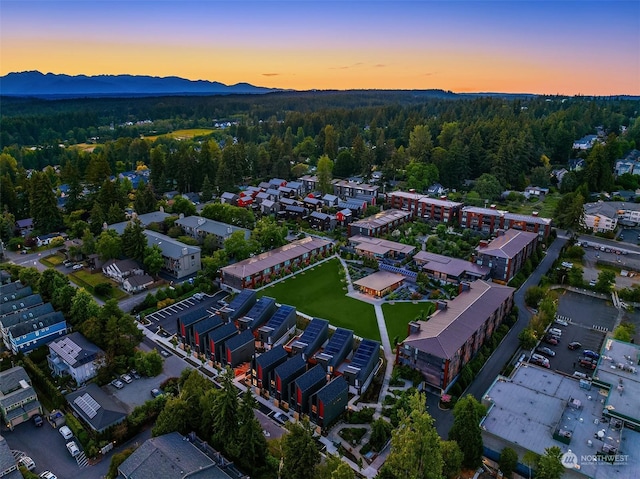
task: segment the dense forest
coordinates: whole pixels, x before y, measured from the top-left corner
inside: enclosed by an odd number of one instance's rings
[[[150,209],[164,191],[201,192],[205,198],[271,177],[292,179],[315,170],[320,158],[328,159],[332,177],[362,176],[365,181],[374,170],[382,172],[385,185],[392,188],[400,181],[421,191],[435,181],[452,190],[464,190],[480,178],[485,198],[505,189],[520,191],[527,185],[552,186],[551,169],[565,166],[570,158],[581,157],[587,160],[586,170],[565,175],[563,190],[568,193],[582,187],[583,192],[609,190],[614,186],[613,163],[640,143],[638,100],[552,97],[464,97],[441,91],[415,92],[350,92],[286,92],[267,95],[64,100],[45,100],[4,98],[0,124],[0,196],[3,212],[18,217],[46,218],[44,229],[62,225],[62,216],[52,212],[56,200],[47,193],[65,185],[66,212],[93,211],[98,204],[102,219],[121,217],[123,208]],[[598,126],[603,133],[602,140],[589,152],[572,150],[573,141],[595,132]],[[147,169],[151,174],[136,189],[126,180],[107,181],[120,172]],[[195,128],[203,129],[199,135],[178,139],[166,133]]]

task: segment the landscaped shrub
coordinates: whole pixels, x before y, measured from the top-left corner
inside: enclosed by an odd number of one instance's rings
[[[111,283],[103,282],[94,286],[94,293],[99,296],[105,298],[110,298],[113,287]]]
[[[348,413],[347,422],[351,424],[364,424],[371,423],[375,410],[371,408],[366,407],[359,411],[354,411],[349,414]]]

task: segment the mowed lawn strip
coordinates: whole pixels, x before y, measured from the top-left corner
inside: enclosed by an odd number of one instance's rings
[[[415,320],[423,311],[425,320],[435,309],[434,303],[428,302],[419,302],[415,304],[412,302],[398,302],[391,304],[385,302],[382,306],[390,342],[392,343],[397,336],[398,342],[403,341],[408,335],[408,322]]]
[[[373,306],[346,296],[346,284],[342,282],[339,272],[342,267],[338,259],[333,259],[304,272],[298,272],[295,277],[265,288],[258,292],[258,296],[269,296],[275,298],[278,303],[294,306],[301,312],[313,316],[326,319],[334,326],[353,330],[355,334],[365,338],[380,340],[380,335]]]

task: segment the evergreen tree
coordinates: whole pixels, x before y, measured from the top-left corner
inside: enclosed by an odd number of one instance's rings
[[[283,479],[312,479],[315,475],[315,467],[320,461],[320,453],[313,437],[312,427],[307,419],[303,419],[303,421],[289,425],[289,433],[282,439],[283,455],[282,467],[280,472]]]
[[[223,373],[219,376],[222,388],[214,399],[212,414],[213,419],[212,426],[213,431],[212,440],[214,447],[222,448],[233,457],[239,457],[241,452],[238,448],[239,443],[238,434],[238,415],[239,410],[238,391],[234,384],[234,371],[230,368],[226,368]]]
[[[144,257],[145,249],[147,245],[147,239],[144,233],[144,228],[139,220],[137,218],[127,224],[121,236],[122,246],[122,250],[127,257],[139,261],[143,261]]]
[[[471,469],[475,469],[480,465],[483,452],[483,446],[481,432],[479,423],[485,413],[485,409],[472,395],[467,395],[457,401],[453,411],[454,418],[454,422],[449,434],[449,439],[457,442],[463,454],[464,459],[463,462],[464,467]]]
[[[135,196],[134,203],[134,209],[138,215],[145,214],[156,210],[156,201],[154,192],[153,187],[151,183],[146,184],[141,181],[138,186]]]
[[[213,196],[213,185],[212,185],[208,175],[205,175],[202,186],[202,190],[200,196],[201,202],[203,203],[207,202],[211,200]]]
[[[243,395],[239,407],[237,424],[239,424],[236,451],[241,451],[240,455],[237,460],[241,468],[249,473],[253,476],[267,465],[267,460],[268,448],[261,424],[255,417],[254,410],[258,405],[249,388]]]
[[[39,172],[33,172],[30,181],[30,191],[29,195],[30,207],[30,212],[33,219],[34,227],[37,231],[44,233],[49,233],[58,230],[63,224],[61,213],[57,206],[57,200],[52,188],[49,178],[45,173]]]

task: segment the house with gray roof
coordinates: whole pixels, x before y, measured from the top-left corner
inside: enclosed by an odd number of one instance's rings
[[[238,195],[228,192],[223,192],[220,198],[221,203],[226,204],[230,204],[234,206],[236,206],[238,201]]]
[[[163,267],[163,271],[178,279],[197,273],[201,268],[201,249],[195,246],[187,245],[168,236],[149,230],[145,230],[144,233],[147,238],[147,243],[149,247],[156,245],[161,249],[164,262]]]
[[[140,275],[144,273],[144,271],[136,261],[131,259],[117,260],[119,259],[111,259],[102,264],[102,271],[104,275],[121,284],[127,278],[134,275]]]
[[[372,237],[390,233],[399,226],[411,220],[412,216],[411,212],[393,209],[389,209],[363,219],[349,224],[348,229],[348,236],[352,236],[359,235]]]
[[[247,329],[254,331],[264,324],[275,312],[277,308],[276,303],[274,298],[263,296],[257,300],[250,310],[243,316],[236,320],[239,330],[243,331]]]
[[[282,345],[279,345],[265,352],[254,357],[252,361],[252,372],[251,377],[252,385],[258,389],[267,390],[269,389],[273,370],[278,366],[286,361],[288,356]]]
[[[396,363],[408,366],[420,372],[428,387],[440,393],[444,391],[451,385],[463,368],[477,353],[485,342],[502,323],[513,307],[514,288],[478,280],[469,284],[463,283],[463,290],[454,300],[438,302],[438,308],[427,321],[414,321],[409,323],[409,335],[397,348]]]
[[[328,337],[329,329],[329,321],[319,318],[312,318],[306,328],[301,335],[293,339],[285,348],[291,351],[292,354],[302,354],[303,358],[306,360],[315,354],[326,341]]]
[[[130,220],[128,221],[112,224],[107,227],[110,230],[114,230],[120,235],[123,233],[128,224],[135,220],[139,220],[142,226],[145,227],[155,223],[162,223],[167,218],[171,216],[170,214],[164,212],[162,208],[158,211],[155,211],[148,213],[138,215],[134,214]]]
[[[323,387],[327,382],[327,376],[322,366],[317,364],[299,377],[294,381],[293,391],[291,396],[290,405],[300,414],[308,414],[310,407],[310,400],[311,396]]]
[[[337,328],[323,349],[315,354],[314,358],[317,364],[322,365],[327,374],[333,374],[334,370],[341,364],[352,351],[354,339],[353,331],[342,328]]]
[[[34,388],[32,386],[31,381],[23,367],[15,366],[0,373],[0,411],[5,425],[12,430],[16,425],[29,421],[31,417],[37,414],[42,414],[42,408]]]
[[[19,352],[26,353],[50,342],[54,339],[67,333],[67,324],[65,319],[61,312],[54,311],[19,323],[9,327],[7,333],[7,339],[9,343],[11,351],[15,354]]]
[[[490,242],[482,241],[476,249],[475,259],[475,263],[480,266],[487,266],[491,271],[491,276],[494,281],[508,283],[522,268],[527,259],[533,254],[537,247],[539,238],[539,234],[512,229],[504,231],[500,230],[497,237]]]
[[[464,281],[473,281],[477,279],[488,279],[491,271],[489,267],[480,265],[469,261],[437,254],[425,251],[420,251],[414,255],[413,260],[422,270],[429,277],[443,283],[449,283],[458,284]]]
[[[213,220],[198,216],[192,216],[184,217],[182,214],[179,219],[175,221],[175,225],[180,226],[183,230],[185,234],[201,242],[208,237],[214,237],[216,248],[223,248],[225,240],[230,237],[232,233],[239,231],[243,232],[245,240],[249,240],[250,232],[248,229]]]
[[[49,303],[44,303],[6,315],[0,318],[0,327],[4,344],[7,349],[11,348],[8,332],[10,327],[22,322],[52,313],[54,312],[53,306]]]
[[[55,340],[48,344],[49,354],[47,357],[48,364],[54,376],[61,376],[68,375],[72,377],[78,385],[82,385],[88,380],[96,376],[99,368],[105,364],[105,355],[103,350],[89,341],[82,334],[74,332]]]
[[[193,324],[193,346],[198,354],[202,354],[209,358],[211,353],[208,349],[208,334],[212,331],[224,324],[223,320],[219,314],[214,315],[201,320]]]
[[[307,364],[303,357],[301,355],[297,355],[287,360],[287,361],[275,368],[272,382],[271,393],[273,394],[276,401],[281,401],[286,403],[290,403],[291,391],[294,380],[306,372]]]
[[[367,388],[373,378],[375,367],[380,361],[380,342],[365,338],[361,341],[350,360],[343,364],[340,369],[345,379],[355,394],[362,394]]]
[[[93,382],[65,396],[70,406],[81,420],[94,430],[99,433],[103,432],[109,428],[124,421],[127,416],[127,412],[122,405],[111,396],[101,389],[97,384]]]
[[[340,416],[345,412],[348,402],[349,386],[344,377],[340,376],[331,381],[315,393],[311,395],[310,404],[310,419],[325,431],[333,424],[337,421]]]
[[[208,447],[204,447],[204,443],[191,436],[185,437],[176,431],[165,435],[148,439],[125,460],[118,468],[119,477],[127,479],[234,479],[239,477],[237,471],[230,462],[223,458],[220,454]],[[211,456],[204,452],[211,451]]]
[[[0,286],[0,303],[5,303],[28,296],[33,294],[32,288],[29,286],[24,286],[19,282],[9,283],[9,284]]]
[[[30,295],[19,298],[6,302],[0,303],[0,318],[7,315],[11,315],[17,312],[42,304],[42,297],[38,294],[30,294]],[[29,286],[29,290],[31,289]]]
[[[149,274],[145,274],[130,276],[123,281],[122,286],[125,291],[131,294],[136,293],[143,291],[152,285],[155,281]]]
[[[23,479],[23,475],[19,470],[19,466],[13,453],[6,441],[4,437],[0,436],[0,477],[7,479]]]
[[[229,322],[209,332],[207,336],[207,349],[209,352],[209,359],[215,363],[223,364],[227,352],[225,346],[226,342],[235,336],[239,334],[239,332],[234,322]]]
[[[253,334],[250,330],[246,330],[241,333],[233,336],[225,342],[225,347],[226,353],[222,359],[222,362],[234,368],[243,363],[250,361],[255,352],[255,338]]]

